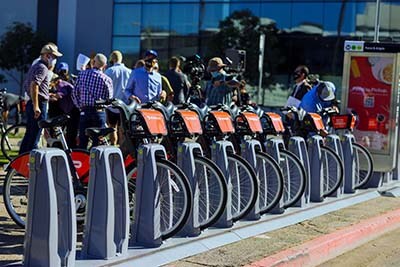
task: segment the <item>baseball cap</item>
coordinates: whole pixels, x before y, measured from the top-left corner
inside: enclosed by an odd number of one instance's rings
[[[60,62],[58,66],[57,71],[59,71],[64,70],[69,71],[69,67],[67,63],[65,62]]]
[[[227,65],[223,63],[222,59],[218,57],[213,57],[215,58],[210,59],[208,63],[207,71],[209,72],[218,71],[222,68],[226,66]]]
[[[334,84],[332,82],[324,81],[325,82],[320,82],[320,83],[317,88],[318,94],[322,101],[330,101],[335,99],[335,93],[336,89]]]
[[[154,50],[147,50],[145,54],[145,57],[152,56],[155,58],[159,57],[158,56],[158,53]]]
[[[58,51],[58,47],[56,45],[52,44],[47,44],[43,46],[41,50],[41,54],[51,54],[57,57],[61,57],[63,54]]]

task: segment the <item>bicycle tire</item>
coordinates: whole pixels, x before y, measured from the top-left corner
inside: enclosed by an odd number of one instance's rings
[[[281,168],[283,175],[284,184],[283,199],[283,208],[287,208],[292,206],[300,200],[305,191],[307,181],[305,169],[300,160],[295,154],[285,149],[281,148],[279,151],[279,165]]]
[[[16,157],[19,153],[20,148],[20,144],[22,141],[23,135],[25,134],[26,130],[26,124],[17,124],[12,126],[5,130],[5,131],[1,138],[1,150],[4,156],[10,161]],[[18,139],[17,141],[14,139]]]
[[[259,202],[260,214],[266,213],[278,204],[283,194],[284,184],[283,175],[277,162],[269,155],[261,151],[257,151],[256,154],[256,174],[259,180],[260,185],[259,188]]]
[[[322,168],[323,190],[323,197],[328,197],[334,193],[339,187],[342,183],[344,174],[344,166],[343,162],[340,157],[332,148],[322,145],[321,146],[321,159],[322,163],[321,170]],[[336,173],[336,177],[331,177],[330,174],[335,175]]]
[[[258,190],[259,186],[257,177],[255,172],[251,165],[242,157],[232,153],[228,153],[228,168],[230,175],[232,186],[232,201],[231,205],[232,213],[232,220],[235,221],[239,220],[246,216],[254,206],[256,202],[258,195]]]
[[[353,160],[352,158],[355,168],[355,184],[354,189],[358,189],[364,186],[371,179],[373,172],[373,166],[374,164],[373,159],[370,153],[365,147],[361,145],[356,143],[352,143],[353,153]]]
[[[6,209],[12,220],[20,227],[24,228],[26,224],[26,216],[28,200],[28,187],[29,181],[28,172],[26,172],[26,176],[22,175],[15,169],[11,167],[13,162],[11,162],[6,174],[4,181],[3,188],[3,198]],[[83,222],[85,218],[85,205],[76,211],[77,221],[79,222]],[[84,194],[84,198],[86,199],[86,192],[74,192],[74,198],[79,197],[79,195]],[[29,152],[25,152],[13,160],[17,160],[22,157],[26,157],[29,156]],[[84,179],[87,174],[83,174],[79,179]],[[75,149],[71,152],[80,151],[84,151],[79,149],[75,150]],[[89,152],[85,151],[87,155],[89,158]],[[26,168],[30,168],[27,165]],[[14,182],[16,184],[14,187]],[[16,201],[13,199],[16,198]]]
[[[226,207],[228,190],[225,177],[219,167],[211,160],[203,156],[195,155],[194,160],[196,173],[195,174],[196,181],[198,182],[199,192],[199,216],[198,220],[200,225],[200,230],[203,230],[213,225],[220,217],[223,213]]]
[[[165,159],[157,158],[156,160],[158,179],[163,181],[160,181],[161,194],[160,199],[160,216],[161,238],[164,240],[170,238],[181,230],[184,226],[190,214],[192,203],[192,195],[189,182],[186,176],[180,168],[175,164]],[[132,178],[137,171],[137,167],[135,166],[127,172],[129,197],[130,202],[130,207],[132,215],[135,215],[136,209],[136,196],[134,195],[136,191],[136,178]],[[183,206],[178,209],[179,213],[178,218],[172,217],[163,210],[163,208],[171,209],[170,200],[175,202],[179,202],[179,198],[181,200],[183,205]],[[162,189],[170,188],[169,182],[174,181],[173,188],[179,187],[178,190],[182,192],[181,196],[175,196],[171,197],[170,192]],[[162,179],[163,173],[174,174],[174,180],[171,180],[171,177],[168,177],[168,182],[163,186],[167,179]],[[178,206],[172,204],[173,212],[177,211]],[[134,216],[130,219],[135,220]],[[165,227],[168,225],[169,223],[169,227]]]

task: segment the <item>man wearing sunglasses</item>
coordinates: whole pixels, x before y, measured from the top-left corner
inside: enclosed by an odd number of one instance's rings
[[[295,70],[293,74],[293,79],[295,83],[295,85],[292,92],[287,101],[286,106],[293,106],[297,108],[300,104],[303,97],[307,92],[311,90],[311,85],[307,82],[307,78],[309,73],[309,68],[303,65],[299,65]]]
[[[157,64],[157,60],[158,54],[154,49],[146,51],[144,59],[145,65],[142,67],[134,69],[131,74],[125,91],[126,95],[130,100],[134,100],[140,103],[145,103],[151,101],[159,100],[162,92],[162,83],[161,76],[158,72],[154,71],[154,68]]]

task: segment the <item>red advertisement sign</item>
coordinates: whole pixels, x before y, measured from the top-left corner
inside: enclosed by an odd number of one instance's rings
[[[352,56],[351,61],[348,98],[348,109],[355,111],[358,116],[358,120],[354,134],[355,134],[357,141],[370,148],[377,150],[388,150],[389,142],[389,125],[391,105],[393,75],[394,57],[373,56],[369,57],[361,56]]]

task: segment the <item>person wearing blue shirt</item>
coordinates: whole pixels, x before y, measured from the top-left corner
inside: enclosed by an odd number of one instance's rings
[[[156,51],[152,50],[148,50],[145,54],[144,60],[146,66],[133,70],[130,76],[127,87],[125,93],[128,99],[135,100],[140,103],[145,103],[147,102],[159,100],[162,92],[162,79],[160,74],[153,69],[157,62],[158,55]]]
[[[131,69],[127,68],[122,62],[123,57],[121,52],[115,49],[110,55],[109,61],[113,65],[106,69],[104,73],[112,79],[114,92],[114,97],[123,101],[127,102],[125,91],[129,78],[131,74]],[[117,126],[120,120],[120,114],[118,109],[110,108],[106,110],[107,122],[108,126],[114,128],[116,131],[110,134],[110,145],[116,145],[118,140],[117,133],[121,132],[117,130]]]
[[[314,113],[322,111],[325,108],[333,106],[333,101],[335,98],[335,93],[336,89],[333,83],[328,81],[322,81],[316,85],[308,92],[304,95],[299,106],[302,109],[308,112],[314,112]]]

